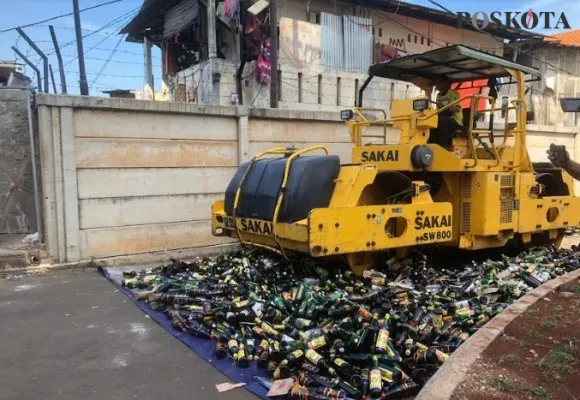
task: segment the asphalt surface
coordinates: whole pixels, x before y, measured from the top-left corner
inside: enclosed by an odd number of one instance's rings
[[[0,279],[0,399],[141,399],[202,399],[237,400],[258,398],[242,387],[228,392],[218,393],[215,384],[231,381],[149,318],[95,270],[81,271],[60,271],[37,275],[4,279]]]

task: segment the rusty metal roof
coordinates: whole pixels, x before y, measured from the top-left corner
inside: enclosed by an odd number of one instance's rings
[[[119,34],[128,34],[127,41],[142,41],[144,36],[148,36],[162,31],[164,13],[171,8],[180,2],[182,0],[144,0],[140,10],[136,16],[125,26],[120,30]],[[146,31],[146,29],[151,29],[151,31]]]

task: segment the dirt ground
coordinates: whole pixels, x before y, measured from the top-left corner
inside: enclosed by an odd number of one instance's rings
[[[464,381],[453,394],[452,400],[479,399],[580,400],[580,279],[572,283],[559,287],[555,292],[540,300],[508,326],[503,334],[492,343],[472,368]]]

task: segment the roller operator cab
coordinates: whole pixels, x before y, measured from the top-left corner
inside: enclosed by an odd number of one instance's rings
[[[537,164],[531,163],[526,147],[526,124],[528,116],[525,92],[525,83],[539,78],[539,70],[460,45],[456,45],[373,65],[359,95],[358,107],[341,113],[353,143],[351,164],[343,164],[322,145],[303,149],[275,148],[259,154],[241,166],[229,184],[224,197],[212,205],[212,235],[236,238],[243,244],[268,249],[285,256],[297,251],[316,257],[345,257],[356,274],[372,266],[378,256],[392,253],[402,257],[410,247],[430,245],[450,246],[472,250],[502,247],[514,242],[532,244],[548,242],[559,245],[566,227],[580,225],[580,199],[574,197],[572,177],[547,163]],[[443,79],[461,87],[483,81],[493,95],[496,85],[515,84],[517,98],[496,108],[496,97],[472,91],[447,105],[438,105],[427,96],[392,102],[389,118],[384,110],[362,107],[363,92],[374,77],[383,77],[412,83],[431,95],[435,81]],[[463,125],[449,123],[449,109],[457,105],[463,105]],[[495,110],[503,112],[505,122],[494,124]]]

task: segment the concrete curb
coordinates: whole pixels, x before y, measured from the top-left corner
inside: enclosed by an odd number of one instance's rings
[[[427,383],[415,398],[415,400],[445,400],[450,399],[454,391],[463,381],[470,368],[492,342],[502,333],[508,325],[538,301],[560,286],[580,278],[580,270],[576,270],[549,281],[525,295],[481,328],[453,353],[450,357]]]

